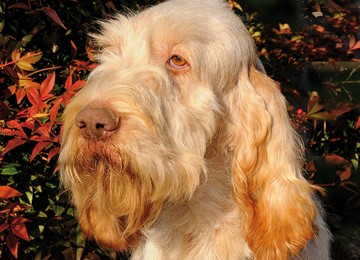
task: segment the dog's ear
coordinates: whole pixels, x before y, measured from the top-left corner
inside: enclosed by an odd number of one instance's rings
[[[253,68],[240,74],[238,86],[229,90],[226,103],[229,104],[229,114],[232,122],[228,130],[229,146],[233,157],[232,166],[233,197],[245,219],[246,239],[254,254],[255,259],[287,259],[292,255],[296,255],[314,235],[313,221],[315,214],[315,206],[312,199],[313,188],[302,176],[302,156],[303,148],[299,138],[290,123],[286,107],[286,102],[276,83],[266,75]]]

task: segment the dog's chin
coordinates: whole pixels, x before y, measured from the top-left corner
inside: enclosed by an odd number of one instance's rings
[[[119,251],[135,246],[141,236],[141,228],[150,226],[157,218],[162,207],[163,201],[154,200],[152,195],[153,191],[152,183],[144,181],[142,177],[131,169],[131,165],[127,163],[124,166],[124,161],[128,161],[127,156],[118,154],[114,156],[115,153],[110,151],[104,147],[104,149],[85,149],[81,159],[76,160],[75,171],[79,179],[76,185],[72,186],[73,201],[77,210],[77,217],[83,232],[87,238],[93,239],[99,244],[104,247]]]
[[[86,238],[95,240],[97,244],[102,247],[117,251],[122,251],[128,248],[135,246],[139,240],[141,236],[140,227],[138,227],[136,231],[132,233],[123,233],[127,222],[122,218],[118,218],[114,216],[106,215],[98,211],[94,210],[90,208],[83,214],[78,217],[78,220],[81,227],[82,231]]]

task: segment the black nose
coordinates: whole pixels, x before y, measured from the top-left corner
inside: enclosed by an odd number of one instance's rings
[[[76,119],[76,125],[80,130],[83,137],[87,139],[100,140],[107,138],[117,131],[120,124],[120,120],[112,110],[107,108],[101,107],[95,107],[87,106],[81,110],[78,115]]]

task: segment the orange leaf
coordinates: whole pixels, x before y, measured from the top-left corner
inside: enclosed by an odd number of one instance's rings
[[[11,230],[13,234],[22,239],[29,242],[30,240],[25,224],[21,223],[18,224],[12,227],[12,230]]]
[[[15,148],[18,146],[19,146],[25,143],[26,141],[27,140],[23,140],[18,138],[14,138],[9,141],[8,142],[5,148],[2,152],[0,156],[3,157],[6,153]]]
[[[360,116],[359,116],[356,123],[355,129],[357,130],[360,126]]]
[[[49,17],[56,23],[62,27],[66,30],[67,30],[67,29],[57,14],[56,11],[49,7],[45,6],[46,7],[42,7],[42,8],[44,11],[48,16]]]
[[[45,100],[53,96],[54,95],[49,94],[52,89],[53,89],[55,82],[55,72],[53,72],[43,81],[40,87],[40,95],[42,100]]]
[[[8,86],[8,88],[9,92],[10,90],[11,95],[12,95],[16,93],[16,89],[17,89],[15,85],[12,85]]]
[[[26,94],[26,93],[25,89],[21,88],[19,88],[16,92],[16,96],[17,104],[19,104],[25,96]]]
[[[18,247],[19,243],[17,238],[10,232],[9,232],[6,237],[6,244],[9,249],[14,256],[16,259],[18,255]]]
[[[16,49],[12,52],[11,57],[13,62],[17,62],[20,58],[21,53],[20,53],[19,49]]]
[[[40,87],[40,84],[36,82],[33,82],[33,79],[29,77],[25,76],[20,73],[17,73],[17,74],[19,81],[19,87],[30,88],[36,88],[36,89]]]
[[[37,144],[34,148],[30,157],[30,163],[34,158],[34,157],[40,153],[49,143],[47,142],[41,142]]]
[[[321,33],[323,33],[325,30],[326,29],[322,26],[320,25],[316,25],[318,26],[315,26],[315,30]]]
[[[12,188],[8,186],[0,186],[0,198],[6,198],[4,199],[15,197],[22,196],[23,194]]]
[[[27,93],[27,97],[29,101],[32,105],[36,105],[42,102],[39,94],[37,90],[33,88],[29,88],[31,89],[28,89]]]

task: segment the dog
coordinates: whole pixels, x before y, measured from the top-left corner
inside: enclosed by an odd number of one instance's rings
[[[314,197],[317,189],[302,177],[303,145],[290,123],[285,100],[276,83],[260,71],[254,42],[239,17],[230,10],[225,2],[218,0],[170,0],[136,14],[118,15],[112,19],[100,22],[99,32],[91,35],[98,48],[97,58],[99,65],[90,73],[86,86],[78,92],[66,108],[63,115],[62,145],[59,160],[61,182],[77,211],[77,219],[86,237],[93,239],[102,247],[118,251],[131,250],[132,259],[271,259],[329,259],[330,235],[324,220],[321,206]]]

